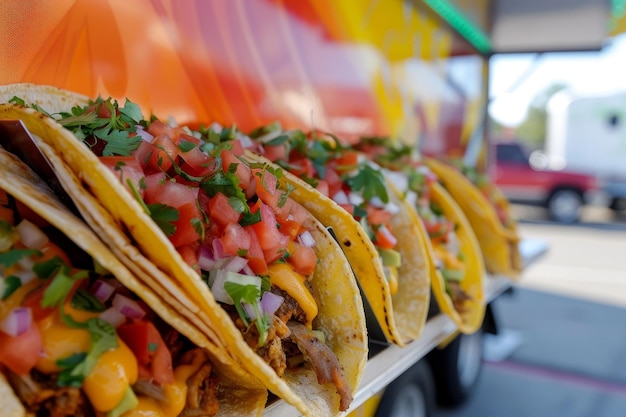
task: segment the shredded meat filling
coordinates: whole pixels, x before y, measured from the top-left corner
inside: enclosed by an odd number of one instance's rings
[[[185,353],[181,359],[181,364],[197,363],[197,361],[202,361],[202,364],[196,372],[187,379],[187,384],[188,385],[186,406],[178,417],[213,417],[218,413],[219,405],[217,398],[217,391],[218,381],[216,376],[212,371],[212,366],[206,352],[200,349],[194,349]]]
[[[340,397],[340,411],[346,411],[352,401],[352,390],[349,383],[345,377],[343,369],[338,359],[332,350],[318,339],[306,326],[291,321],[288,325],[291,332],[290,339],[296,344],[303,355],[305,360],[311,364],[316,374],[317,378],[319,384],[332,383],[334,384]]]
[[[25,405],[29,413],[37,416],[56,417],[67,417],[71,416],[84,417],[90,417],[95,416],[95,412],[82,391],[78,388],[65,387],[59,389],[56,385],[56,377],[53,375],[48,375],[33,371],[30,375],[21,376],[8,372],[8,379],[16,394]]]

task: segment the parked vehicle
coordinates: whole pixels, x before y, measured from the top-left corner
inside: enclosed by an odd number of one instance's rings
[[[549,169],[545,155],[539,152],[532,152],[524,144],[517,141],[493,141],[490,168],[490,174],[494,181],[510,201],[515,203],[542,206],[546,208],[551,219],[558,222],[571,223],[579,221],[584,204],[598,204],[603,201],[599,183],[595,176],[565,169],[559,170]]]
[[[593,96],[576,94],[570,90],[563,90],[551,97],[546,109],[547,115],[545,154],[549,166],[578,171],[595,175],[600,179],[608,199],[608,206],[613,209],[626,209],[626,91]]]

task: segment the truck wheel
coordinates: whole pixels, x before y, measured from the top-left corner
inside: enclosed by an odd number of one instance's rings
[[[375,417],[430,417],[434,409],[434,384],[431,372],[428,364],[424,361],[419,361],[391,383],[387,387],[376,411]]]
[[[560,189],[553,193],[547,201],[547,206],[549,215],[552,220],[563,223],[573,223],[580,220],[581,211],[584,203],[582,196],[577,190],[571,189]]]
[[[483,328],[472,334],[460,334],[443,349],[433,349],[428,356],[435,382],[437,403],[445,407],[454,407],[462,404],[471,394],[477,385],[478,380],[482,371],[483,347]]]

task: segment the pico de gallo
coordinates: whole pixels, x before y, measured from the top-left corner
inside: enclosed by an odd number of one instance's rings
[[[458,226],[452,219],[447,218],[443,210],[432,198],[432,187],[437,181],[437,177],[428,167],[421,163],[413,148],[403,144],[393,145],[388,138],[368,137],[363,139],[354,147],[366,153],[381,166],[391,171],[390,176],[397,178],[395,182],[405,193],[405,198],[415,207],[429,237],[432,246],[435,263],[444,280],[446,291],[453,301],[457,311],[463,311],[463,302],[469,299],[469,295],[463,291],[460,285],[466,274],[466,268],[464,257],[456,231]],[[401,177],[396,177],[393,173],[400,173]]]
[[[377,249],[392,295],[398,291],[398,268],[401,264],[401,255],[397,247],[398,241],[391,228],[391,220],[399,209],[389,198],[387,187],[380,168],[350,146],[341,142],[336,136],[319,131],[283,130],[278,122],[257,129],[249,134],[255,142],[259,153],[309,184],[322,194],[332,199],[359,222]]]
[[[494,209],[501,224],[506,228],[514,227],[515,221],[511,215],[508,208],[508,203],[505,198],[501,196],[495,185],[486,173],[480,172],[478,169],[464,165],[461,160],[454,160],[452,164],[463,173],[480,191]]]
[[[87,255],[66,241],[58,242],[59,232],[0,190],[0,371],[4,374],[30,415],[75,416],[99,415],[132,417],[154,412],[164,416],[177,416],[185,411],[210,416],[217,414],[216,379],[206,352],[196,347],[161,319],[143,302],[89,258],[93,268],[81,269],[74,267],[77,253],[84,260]],[[197,374],[209,379],[200,390]],[[196,395],[197,402],[188,402],[190,395]]]
[[[223,128],[216,124],[195,131],[156,119],[145,120],[138,106],[128,100],[121,106],[116,100],[98,98],[86,107],[74,107],[71,112],[50,115],[91,149],[116,176],[165,234],[187,264],[193,267],[211,289],[213,296],[229,314],[251,348],[258,354],[281,376],[288,366],[297,367],[304,361],[311,362],[320,383],[332,382],[323,375],[331,375],[341,397],[341,406],[346,409],[351,400],[351,389],[345,379],[339,362],[332,350],[324,344],[324,333],[312,327],[319,308],[308,283],[318,262],[313,235],[303,226],[310,213],[289,198],[290,188],[280,181],[284,171],[260,165],[247,164],[241,159],[246,139],[236,128]],[[313,344],[318,355],[305,354]],[[296,326],[302,326],[304,330],[294,331]]]

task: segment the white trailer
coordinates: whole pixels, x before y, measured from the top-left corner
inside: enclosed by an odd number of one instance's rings
[[[626,208],[626,92],[618,92],[601,95],[578,95],[568,90],[564,90],[554,95],[547,104],[546,142],[545,149],[549,166],[554,169],[565,169],[586,172],[597,176],[608,196],[612,208]]]

